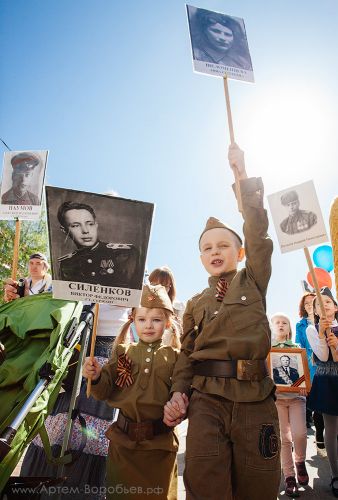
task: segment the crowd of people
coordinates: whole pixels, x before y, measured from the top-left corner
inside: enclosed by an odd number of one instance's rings
[[[67,486],[98,488],[88,498],[136,498],[177,499],[177,457],[178,441],[175,427],[188,417],[184,478],[187,499],[218,498],[245,500],[276,500],[283,472],[286,496],[295,497],[301,495],[297,485],[306,486],[310,480],[306,467],[307,427],[315,425],[317,447],[326,449],[331,475],[331,493],[338,498],[337,436],[338,432],[338,365],[331,352],[338,349],[338,304],[328,288],[321,289],[325,318],[314,293],[305,293],[301,298],[295,339],[290,318],[279,312],[268,318],[266,312],[266,293],[271,273],[272,242],[268,235],[268,217],[263,204],[264,190],[261,178],[247,177],[243,153],[235,144],[229,147],[229,164],[240,184],[245,240],[228,225],[213,217],[209,218],[200,236],[199,243],[202,264],[209,276],[208,287],[187,302],[183,319],[175,308],[176,284],[171,270],[165,267],[153,270],[143,288],[140,306],[132,309],[106,305],[100,306],[94,358],[87,357],[83,367],[83,381],[77,407],[87,424],[87,444],[77,461],[65,467]],[[60,448],[70,402],[70,392],[67,384],[60,393],[46,424],[54,451]],[[49,292],[51,288],[47,258],[36,252],[29,260],[29,277],[26,281],[25,295]],[[27,450],[21,473],[26,476],[49,476],[56,472],[45,456],[40,438],[36,437]],[[298,366],[293,366],[292,349],[305,348],[312,386],[309,393],[302,383]],[[266,361],[271,349],[286,349],[269,377]],[[5,301],[18,299],[15,280],[6,280]],[[70,447],[75,449],[79,446],[80,430],[75,424]],[[78,495],[65,493],[63,498],[86,498],[82,489]],[[86,382],[91,379],[91,397],[86,397]],[[246,266],[238,270],[238,263],[246,257]],[[283,390],[284,386],[296,388],[293,392]]]

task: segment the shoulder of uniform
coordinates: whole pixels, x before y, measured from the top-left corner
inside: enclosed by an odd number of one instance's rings
[[[75,250],[74,252],[67,254],[58,258],[58,262],[60,262],[71,258],[75,255],[76,255],[77,252]]]
[[[195,305],[198,300],[202,297],[205,290],[204,290],[201,292],[197,293],[190,298],[187,303],[186,310]]]
[[[121,243],[116,243],[110,242],[110,243],[105,244],[106,248],[115,249],[120,249],[129,250],[133,248],[134,246],[133,244]]]

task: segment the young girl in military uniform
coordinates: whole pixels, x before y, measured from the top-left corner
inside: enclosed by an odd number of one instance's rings
[[[97,399],[105,400],[114,407],[120,409],[118,419],[108,430],[106,434],[110,441],[107,468],[107,498],[130,498],[169,499],[173,500],[177,498],[177,477],[176,454],[178,447],[177,436],[162,422],[164,405],[168,399],[171,387],[171,377],[178,354],[174,348],[162,345],[162,337],[165,329],[169,327],[173,310],[171,302],[164,287],[160,285],[155,286],[145,285],[143,291],[141,301],[141,307],[133,309],[129,320],[122,329],[116,341],[112,358],[102,369],[96,359],[86,358],[83,370],[84,377],[92,379],[92,395]],[[124,343],[130,326],[133,321],[140,342],[128,345]]]

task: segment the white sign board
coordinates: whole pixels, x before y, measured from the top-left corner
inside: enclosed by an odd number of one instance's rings
[[[245,27],[244,20],[240,18],[229,16],[224,14],[187,5],[187,11],[193,60],[193,67],[196,72],[203,73],[214,76],[224,77],[225,75],[230,79],[235,79],[250,82],[254,81],[253,69],[248,44]]]
[[[268,200],[271,213],[280,246],[281,252],[284,253],[325,242],[329,240],[326,230],[313,181],[309,181],[283,190],[268,196]]]
[[[137,307],[140,300],[148,246],[154,208],[154,204],[104,195],[64,189],[46,186],[46,199],[53,282],[53,297],[58,298],[103,303],[129,307]]]
[[[47,161],[48,151],[29,151],[17,151],[5,152],[4,156],[2,178],[0,194],[0,219],[11,220],[15,219],[26,220],[37,220],[40,216],[44,181]]]

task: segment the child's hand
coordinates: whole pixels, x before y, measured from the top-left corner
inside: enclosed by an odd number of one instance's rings
[[[338,340],[334,333],[331,331],[327,336],[327,343],[329,347],[333,347],[332,348],[337,350],[338,348]]]
[[[172,397],[171,401],[167,402],[164,408],[164,415],[163,422],[168,426],[172,427],[180,423],[183,419],[186,413],[186,409],[188,405],[188,399],[186,395],[179,392],[175,392]]]
[[[83,365],[83,369],[82,373],[84,377],[92,380],[96,380],[99,378],[101,371],[101,367],[96,358],[94,358],[86,357]]]
[[[301,396],[305,396],[306,398],[307,394],[306,388],[300,388],[299,393]]]
[[[228,159],[231,167],[235,174],[235,170],[237,171],[239,180],[240,179],[244,179],[248,177],[247,176],[245,168],[244,153],[239,147],[236,143],[233,144],[229,146],[228,155]]]
[[[331,323],[328,319],[324,318],[321,317],[319,321],[319,333],[322,338],[324,337],[325,333],[326,330],[331,328]]]

